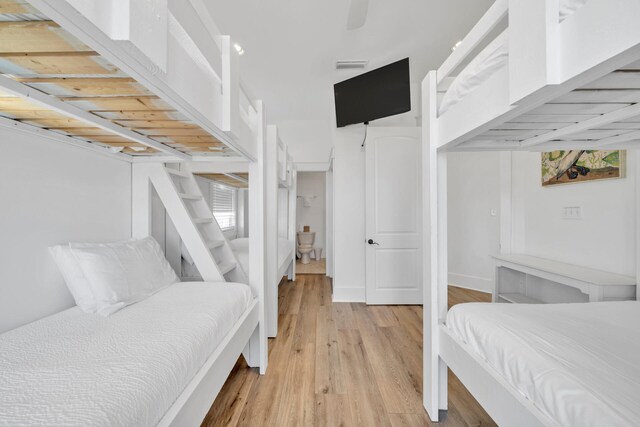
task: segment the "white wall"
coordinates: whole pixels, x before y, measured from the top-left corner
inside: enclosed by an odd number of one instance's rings
[[[304,167],[305,164],[311,164],[324,163],[328,166],[331,150],[333,146],[333,130],[335,126],[332,122],[325,120],[290,120],[277,123],[279,136],[282,141],[288,146],[291,155],[295,164]]]
[[[499,215],[500,201],[500,154],[495,152],[485,152],[481,153],[449,153],[448,158],[448,235],[449,283],[457,286],[491,292],[494,285],[494,264],[491,255],[500,253],[500,219]],[[491,210],[495,210],[496,216],[491,216]]]
[[[636,208],[635,175],[638,164],[637,153],[628,151],[627,178],[621,179],[541,187],[540,153],[514,153],[512,158],[514,227],[513,240],[514,252],[524,252],[529,254],[598,269],[635,276],[635,252]],[[568,220],[562,218],[562,207],[582,207],[583,220]]]
[[[0,129],[0,219],[0,235],[3,243],[0,249],[0,333],[73,306],[74,302],[47,250],[48,246],[70,242],[98,242],[128,239],[131,235],[131,164],[111,159],[92,152],[40,137]]]
[[[297,197],[297,207],[296,230],[300,230],[304,225],[308,225],[316,234],[314,246],[322,249],[322,256],[326,259],[326,173],[322,172],[298,172],[297,177],[297,196],[316,196],[311,202],[311,207],[305,207],[302,199]]]

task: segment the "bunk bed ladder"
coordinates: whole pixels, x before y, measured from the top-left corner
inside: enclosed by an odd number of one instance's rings
[[[149,178],[159,196],[202,277],[206,281],[218,282],[223,281],[248,283],[248,278],[238,261],[218,223],[212,213],[199,187],[193,174],[182,165],[182,170],[175,169],[171,166],[158,165],[150,165]]]

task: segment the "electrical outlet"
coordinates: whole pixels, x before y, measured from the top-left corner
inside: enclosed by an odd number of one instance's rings
[[[496,217],[498,213],[496,209],[491,209],[490,211],[490,215],[495,217],[495,215]]]
[[[563,219],[572,220],[579,220],[583,219],[582,208],[579,206],[573,206],[569,207],[563,207],[562,210],[562,217]]]

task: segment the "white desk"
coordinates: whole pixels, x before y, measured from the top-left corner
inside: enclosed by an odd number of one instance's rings
[[[496,281],[493,296],[493,302],[528,303],[554,303],[587,302],[628,300],[636,299],[636,278],[632,277],[521,254],[494,255],[496,267]]]

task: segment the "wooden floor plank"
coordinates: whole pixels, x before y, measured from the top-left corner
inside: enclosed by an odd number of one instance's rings
[[[449,410],[439,424],[432,424],[422,406],[422,306],[368,306],[364,304],[331,303],[329,279],[321,275],[306,275],[297,277],[296,282],[282,281],[279,290],[279,325],[277,338],[269,340],[269,366],[266,375],[260,376],[256,369],[249,368],[241,357],[202,424],[207,427],[220,426],[381,426],[402,427],[425,426],[453,427],[490,426],[496,425],[454,375],[449,373]],[[449,287],[450,304],[491,301],[488,294]]]
[[[318,309],[316,328],[317,326],[316,339],[316,358],[315,389],[317,394],[345,394],[346,392],[339,351],[337,329],[329,306],[322,306]]]
[[[352,415],[348,395],[324,394],[318,394],[316,397],[316,415],[315,426],[337,427],[343,427],[352,425]]]

